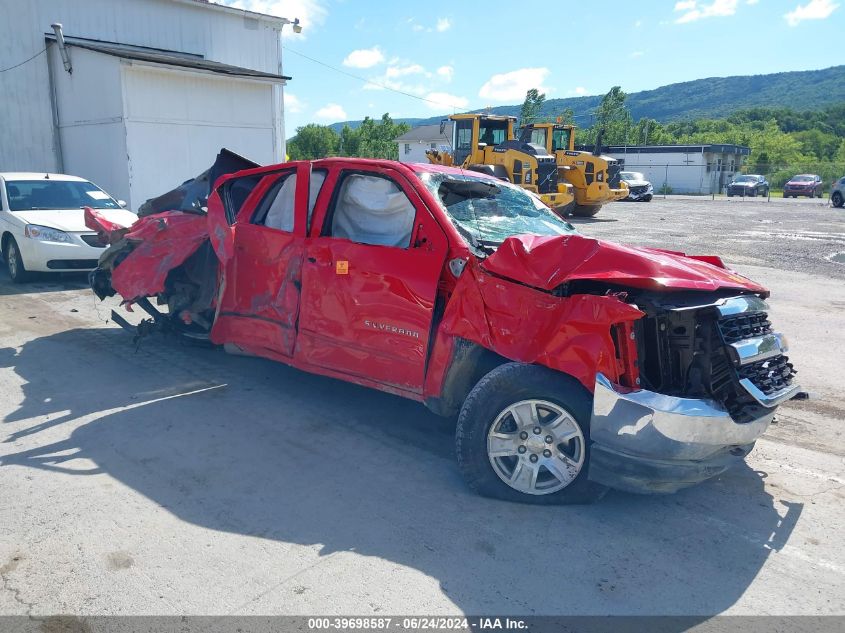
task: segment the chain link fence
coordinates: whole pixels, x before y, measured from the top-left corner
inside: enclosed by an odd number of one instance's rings
[[[845,163],[824,162],[813,163],[770,164],[750,163],[738,166],[727,164],[676,162],[661,163],[655,162],[647,163],[616,156],[622,164],[622,172],[639,172],[653,187],[655,196],[676,194],[710,196],[726,196],[728,185],[742,175],[762,175],[765,179],[765,185],[755,190],[756,196],[763,196],[771,198],[782,198],[784,185],[796,175],[812,175],[821,177],[821,192],[823,198],[829,198],[831,190],[837,181],[845,176]]]

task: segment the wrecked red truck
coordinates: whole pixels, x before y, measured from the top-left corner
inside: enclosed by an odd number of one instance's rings
[[[210,341],[232,352],[266,357],[304,370],[411,398],[444,417],[457,415],[456,450],[461,471],[474,491],[491,497],[544,504],[590,502],[610,488],[636,492],[671,492],[713,477],[747,454],[771,422],[778,405],[799,392],[783,335],[774,332],[766,314],[768,290],[726,268],[717,257],[625,246],[586,237],[523,189],[482,174],[434,165],[412,165],[382,160],[332,158],[242,169],[223,151],[211,171],[142,207],[139,220],[128,229],[102,223],[92,211],[88,223],[111,242],[90,281],[100,299],[117,294],[151,314],[137,327],[113,312],[115,320],[139,334],[160,329]]]

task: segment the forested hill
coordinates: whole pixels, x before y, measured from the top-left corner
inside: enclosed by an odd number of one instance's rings
[[[722,118],[740,110],[755,108],[787,108],[798,111],[819,110],[829,106],[845,102],[845,64],[825,69],[758,75],[707,78],[664,86],[653,90],[628,93],[626,104],[634,120],[649,118],[662,122],[706,118]],[[590,115],[601,101],[602,95],[546,100],[541,111],[541,117],[553,117],[571,108],[577,123],[582,126],[589,125]],[[425,118],[395,118],[396,123],[404,122],[413,126],[436,123],[447,115]],[[521,104],[493,107],[491,113],[518,116]],[[354,129],[362,121],[337,122],[331,126],[338,133],[346,123]],[[620,86],[625,90],[624,79],[620,79]]]

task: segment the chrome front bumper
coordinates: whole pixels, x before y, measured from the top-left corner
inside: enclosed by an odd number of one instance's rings
[[[751,450],[755,441],[765,432],[776,412],[773,404],[759,417],[748,423],[736,424],[727,411],[714,401],[673,397],[644,390],[631,390],[618,386],[599,372],[596,382],[590,431],[592,443],[589,478],[614,488],[636,492],[670,492],[701,482],[722,472]],[[801,388],[795,385],[790,390],[790,397]]]

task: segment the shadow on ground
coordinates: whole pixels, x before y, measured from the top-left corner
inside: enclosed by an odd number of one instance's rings
[[[30,280],[22,284],[12,284],[9,275],[8,270],[4,263],[0,262],[0,295],[33,294],[83,289],[88,287],[87,272],[79,273],[30,273]]]
[[[256,359],[231,357],[215,350],[190,348],[165,341],[146,341],[136,353],[122,330],[105,328],[67,331],[28,342],[19,352],[0,350],[0,366],[11,367],[24,382],[24,400],[1,428],[32,446],[42,431],[63,424],[78,425],[66,440],[48,442],[3,457],[1,467],[26,467],[81,477],[104,472],[185,521],[204,528],[298,544],[321,545],[321,556],[341,551],[387,560],[436,578],[444,594],[464,613],[563,614],[692,614],[704,617],[725,611],[743,595],[771,552],[783,547],[801,513],[802,504],[775,503],[762,484],[766,475],[742,464],[719,479],[672,496],[649,497],[612,493],[595,506],[543,508],[478,499],[464,487],[453,458],[452,428],[418,404]],[[95,465],[86,471],[65,464],[82,456]]]

